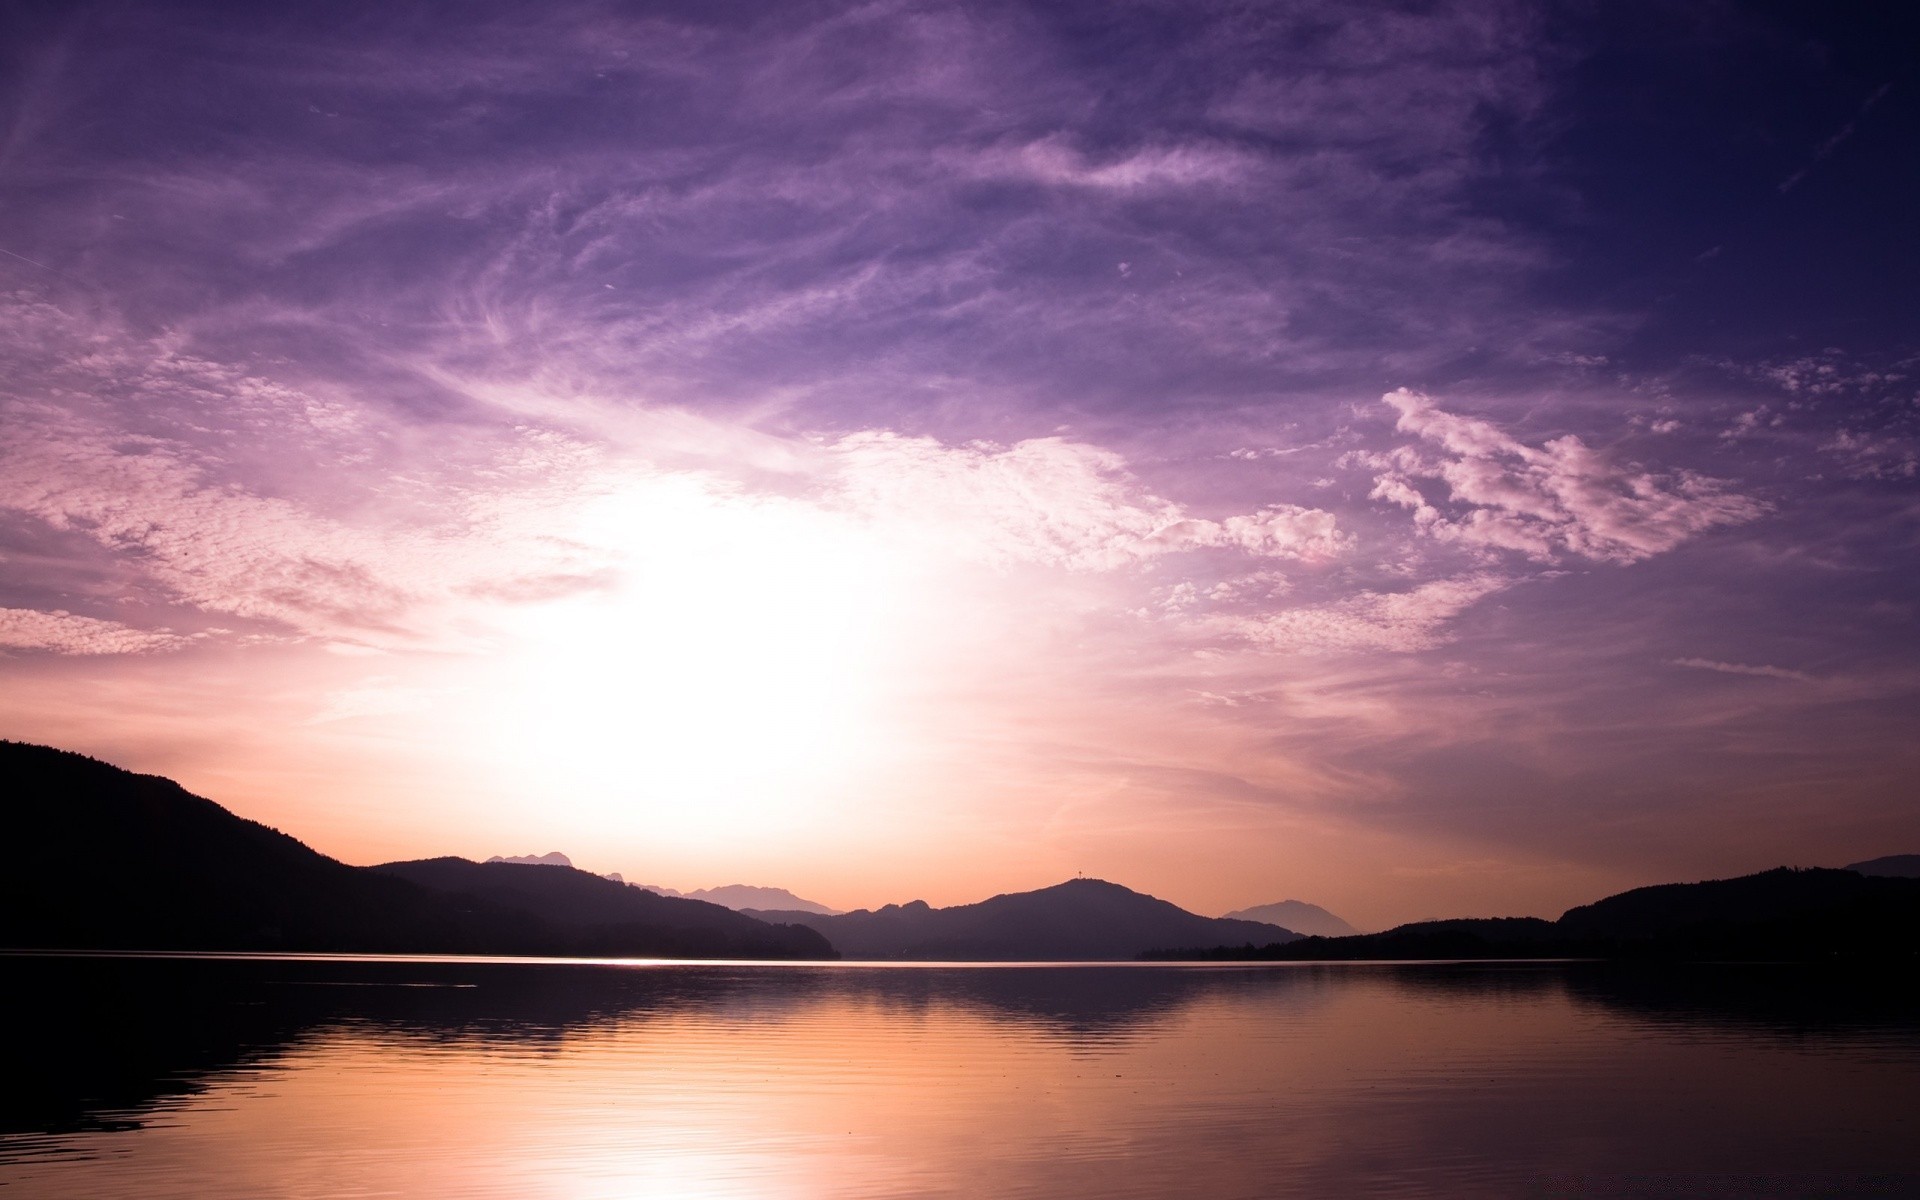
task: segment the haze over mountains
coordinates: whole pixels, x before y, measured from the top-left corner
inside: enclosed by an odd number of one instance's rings
[[[1115,885],[1085,880],[945,911],[917,904],[839,917],[804,911],[765,919],[700,899],[672,897],[575,869],[559,853],[478,863],[452,856],[355,868],[320,854],[287,835],[242,818],[159,777],[138,775],[74,753],[0,741],[0,777],[9,782],[5,816],[20,845],[72,847],[69,853],[24,855],[0,880],[0,946],[14,947],[770,958],[831,958],[841,954],[807,922],[846,922],[836,933],[869,957],[1124,959],[1175,941],[1273,942],[1296,936],[1273,926],[1211,920]],[[788,899],[790,892],[738,886],[709,892]]]
[[[736,884],[685,892],[655,884],[631,884],[636,887],[667,897],[699,900],[740,911],[751,909],[799,911],[829,916],[840,911],[800,897],[785,889]],[[492,863],[573,867],[573,863],[565,853],[554,851],[543,855],[495,856],[485,861]],[[616,882],[626,882],[619,872],[609,872],[601,876]]]
[[[568,856],[557,851],[541,855],[505,856],[493,856],[484,861],[488,863],[504,863],[518,865],[539,865],[569,867],[574,865]],[[616,878],[617,875],[609,874],[607,878]]]
[[[939,910],[919,901],[839,914],[803,910],[733,909],[701,899],[674,897],[575,869],[555,854],[478,863],[450,856],[358,868],[336,861],[273,829],[247,821],[161,777],[137,775],[77,754],[0,741],[5,826],[23,848],[0,876],[0,947],[365,952],[704,958],[849,958],[955,961],[1101,960],[1158,957],[1309,959],[1596,956],[1811,958],[1913,962],[1920,952],[1920,855],[1888,856],[1843,869],[1779,869],[1734,879],[1639,888],[1570,910],[1554,922],[1531,917],[1421,922],[1370,935],[1313,935],[1241,917],[1207,918],[1111,882],[1084,879]],[[1250,910],[1335,929],[1346,924],[1312,905],[1291,901]],[[707,894],[790,897],[784,890],[732,885]]]
[[[786,958],[834,958],[831,946],[812,930],[769,924],[702,901],[666,898],[558,865],[480,864],[452,858],[371,868],[340,863],[271,828],[241,818],[161,777],[138,775],[77,754],[0,741],[0,779],[7,781],[4,818],[15,845],[60,850],[19,855],[0,876],[0,946],[14,947]]]
[[[734,884],[683,892],[653,884],[636,885],[666,896],[690,898],[722,905],[737,911],[774,910],[822,915],[835,915],[842,911],[798,896],[784,888]]]

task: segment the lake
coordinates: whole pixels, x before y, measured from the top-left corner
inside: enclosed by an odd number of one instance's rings
[[[1906,979],[1841,977],[1802,967],[1569,964],[944,966],[605,964],[376,959],[1,957],[8,1029],[0,1128],[0,1197],[466,1197],[540,1198],[1143,1197],[1920,1195],[1920,1008]]]

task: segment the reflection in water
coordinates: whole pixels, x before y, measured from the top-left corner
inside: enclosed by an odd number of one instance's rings
[[[441,962],[54,958],[6,958],[8,1036],[0,1117],[0,1194],[91,1197],[421,1195],[544,1197],[1066,1196],[1920,1194],[1920,1019],[1904,986],[1830,979],[1799,968],[1699,967],[1653,972],[1595,965],[918,968],[544,965]]]

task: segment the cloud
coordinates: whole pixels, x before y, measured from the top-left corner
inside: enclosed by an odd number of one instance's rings
[[[73,656],[88,656],[148,653],[177,650],[195,639],[163,630],[142,630],[111,620],[78,615],[62,610],[43,611],[0,607],[0,648],[40,651]]]
[[[1201,143],[1144,146],[1110,159],[1097,159],[1075,148],[1061,135],[1051,135],[1012,147],[998,148],[955,160],[961,170],[1029,179],[1050,185],[1127,192],[1227,184],[1241,180],[1259,169],[1261,159],[1230,146]]]
[[[1903,398],[1912,390],[1901,386],[1912,382],[1911,360],[1894,363],[1866,361],[1832,346],[1815,353],[1747,362],[1719,359],[1714,364],[1728,373],[1762,382],[1801,399],[1819,399],[1851,394],[1870,395],[1898,394]]]
[[[1126,460],[1114,451],[1057,437],[1032,439],[1006,446],[978,442],[955,447],[931,438],[872,431],[846,435],[829,444],[832,502],[876,518],[901,518],[934,531],[949,551],[980,561],[1041,563],[1082,571],[1107,571],[1165,554],[1202,549],[1228,549],[1266,558],[1321,559],[1342,554],[1352,544],[1330,512],[1283,504],[1217,520],[1194,516],[1178,504],[1149,492],[1128,472]]]
[[[1799,184],[1813,168],[1828,157],[1855,133],[1858,124],[1876,104],[1886,96],[1894,84],[1890,81],[1879,87],[1865,99],[1852,118],[1818,147],[1810,161],[1778,185],[1777,190],[1784,194]]]
[[[1876,435],[1868,432],[1842,429],[1819,447],[1821,451],[1840,458],[1847,476],[1858,479],[1905,480],[1920,476],[1920,441],[1910,436],[1895,434]]]
[[[1663,474],[1615,461],[1570,434],[1533,447],[1516,440],[1489,421],[1448,413],[1425,395],[1401,388],[1381,398],[1399,414],[1395,427],[1438,448],[1438,457],[1404,446],[1382,460],[1390,467],[1376,477],[1372,497],[1411,510],[1420,533],[1441,540],[1520,553],[1539,561],[1553,561],[1558,553],[1570,553],[1598,561],[1630,563],[1667,551],[1706,529],[1748,521],[1768,511],[1767,504],[1732,492],[1726,482],[1683,469]],[[1420,485],[1425,480],[1445,486],[1446,496],[1434,500]]]
[[[383,456],[423,445],[422,436],[392,427],[375,410],[319,399],[217,363],[184,356],[103,327],[88,333],[68,321],[45,321],[39,331],[59,363],[15,372],[0,411],[0,510],[71,544],[86,542],[105,552],[148,599],[259,624],[280,637],[339,636],[351,641],[458,642],[453,617],[470,597],[595,584],[605,559],[555,534],[555,513],[591,475],[591,455],[545,431],[502,428],[478,450],[457,442],[395,471]],[[135,649],[161,648],[173,642],[116,637]],[[98,629],[88,644],[117,644]]]
[[[500,576],[566,575],[578,549],[528,533],[530,495],[513,505],[442,479],[447,490],[440,512],[409,510],[412,526],[377,510],[346,519],[287,496],[263,495],[237,482],[221,480],[219,457],[172,440],[134,436],[53,409],[15,404],[6,409],[11,429],[0,459],[0,508],[37,519],[52,530],[89,539],[135,570],[169,599],[208,612],[270,623],[295,634],[417,637],[426,630],[415,618],[459,590],[478,591]],[[333,501],[351,503],[356,486]]]
[[[1671,660],[1673,665],[1730,674],[1791,680],[1803,682],[1815,682],[1814,677],[1806,672],[1768,665],[1749,665],[1689,657]]]
[[[1431,581],[1402,592],[1365,591],[1339,601],[1253,616],[1213,617],[1204,622],[1206,628],[1242,639],[1262,649],[1277,651],[1324,651],[1409,653],[1433,648],[1449,640],[1442,626],[1482,598],[1511,586],[1513,581],[1483,573]]]

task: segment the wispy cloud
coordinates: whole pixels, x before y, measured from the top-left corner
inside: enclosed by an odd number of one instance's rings
[[[1263,557],[1315,559],[1337,556],[1352,546],[1331,512],[1294,505],[1272,506],[1219,520],[1196,517],[1176,503],[1151,494],[1129,475],[1125,459],[1112,451],[1059,438],[1034,439],[1005,447],[979,443],[954,448],[931,439],[876,432],[844,436],[829,445],[837,501],[873,516],[895,515],[932,527],[951,550],[985,561],[1025,561],[1050,563],[1081,570],[1105,570],[1165,554],[1201,548],[1228,548]]]
[[[1807,682],[1813,682],[1815,677],[1803,671],[1768,665],[1753,665],[1718,661],[1694,657],[1673,659],[1673,665],[1729,674]]]
[[[85,656],[151,653],[178,649],[190,643],[193,638],[163,630],[140,630],[113,620],[78,615],[62,610],[41,611],[28,609],[0,608],[0,648],[48,652],[63,655]]]
[[[0,268],[0,638],[27,687],[0,689],[2,733],[120,724],[155,745],[208,712],[365,781],[386,779],[396,745],[459,772],[523,825],[598,806],[656,834],[688,780],[767,747],[827,744],[823,713],[860,713],[860,746],[891,748],[897,771],[715,789],[715,806],[778,794],[789,812],[860,812],[891,863],[948,854],[934,828],[1050,852],[1118,812],[1139,829],[1173,829],[1202,809],[1271,834],[1208,842],[1193,861],[1242,857],[1246,880],[1332,860],[1314,849],[1391,836],[1401,866],[1430,854],[1427,833],[1579,858],[1596,830],[1657,829],[1621,807],[1619,780],[1652,744],[1700,796],[1732,794],[1747,746],[1818,758],[1820,706],[1872,661],[1895,658],[1861,727],[1905,716],[1920,358],[1894,327],[1897,237],[1873,248],[1866,192],[1839,242],[1751,274],[1753,294],[1672,300],[1642,259],[1680,245],[1725,245],[1686,270],[1692,288],[1754,263],[1753,238],[1686,223],[1733,200],[1667,205],[1663,193],[1779,170],[1777,146],[1814,141],[1735,96],[1597,97],[1581,55],[1609,52],[1612,24],[1517,3],[1103,7],[749,6],[692,17],[561,0],[536,10],[466,8],[437,23],[363,4],[345,21],[299,13],[112,6],[22,52],[19,85],[0,92],[7,233]],[[551,732],[554,761],[636,736],[635,711],[678,736],[682,776],[582,783],[572,807],[527,800],[551,783],[470,765]],[[1820,686],[1649,687],[1646,663],[1800,677],[1691,656],[1730,626],[1790,627]],[[1861,86],[1771,48],[1807,40],[1752,37],[1754,89],[1859,105]],[[1701,42],[1655,23],[1632,50],[1676,77],[1701,78]],[[1859,150],[1900,105],[1882,88],[1812,158]],[[1660,142],[1666,126],[1727,134],[1708,174]],[[1824,211],[1797,175],[1780,214]],[[145,679],[108,708],[89,679]],[[1517,820],[1485,796],[1552,796]],[[1716,16],[1765,34],[1778,15]]]
[[[1854,135],[1859,123],[1892,89],[1893,83],[1889,81],[1876,88],[1862,103],[1855,115],[1818,147],[1807,165],[1796,171],[1778,185],[1778,191],[1784,194],[1802,182],[1812,169],[1835,152],[1845,142]]]

